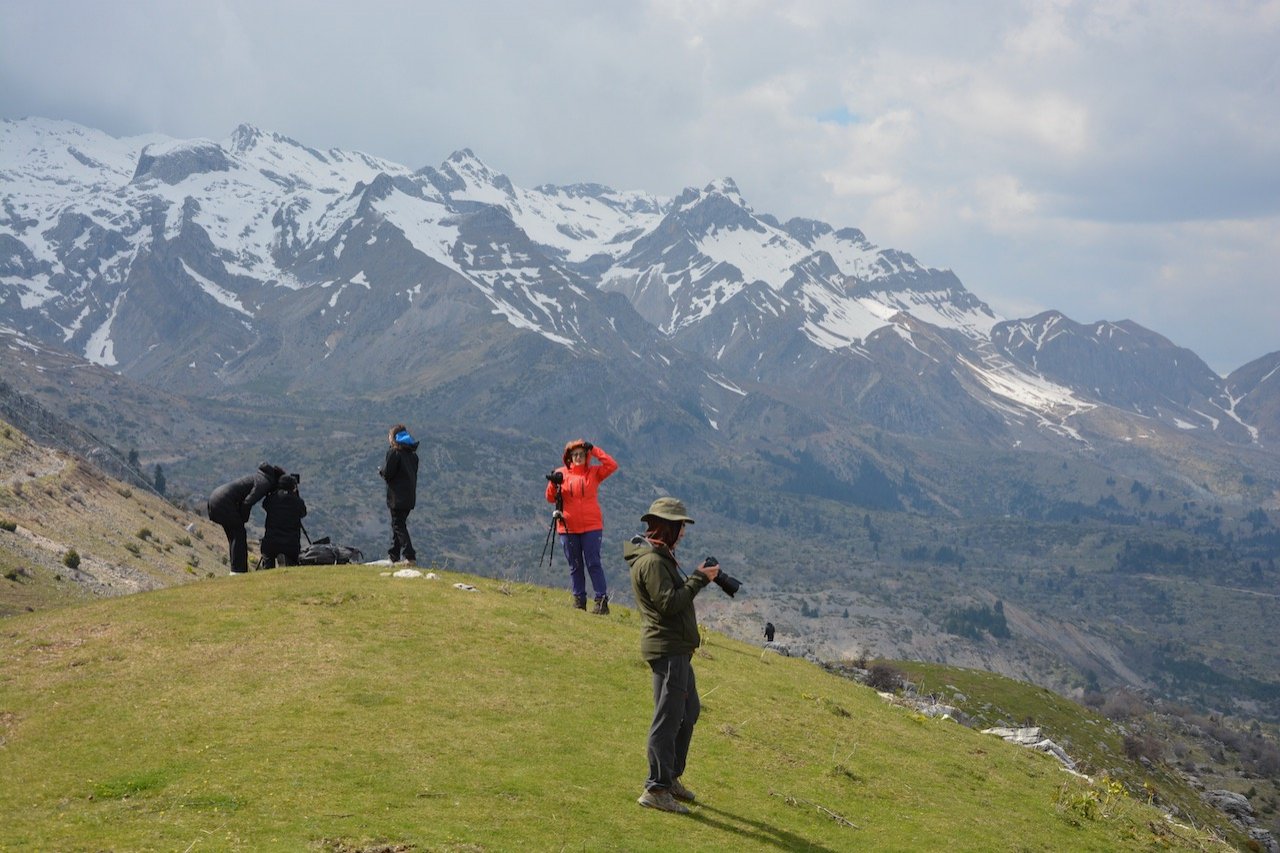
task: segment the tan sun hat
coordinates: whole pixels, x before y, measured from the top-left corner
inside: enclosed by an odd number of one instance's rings
[[[647,512],[641,516],[641,520],[646,522],[652,517],[670,521],[681,522],[692,524],[694,520],[687,515],[687,511],[683,502],[673,497],[661,497],[654,501]]]

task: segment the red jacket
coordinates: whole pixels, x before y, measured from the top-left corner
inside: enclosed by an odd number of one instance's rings
[[[603,529],[602,515],[597,499],[597,491],[600,483],[618,469],[618,463],[599,447],[593,447],[589,455],[600,461],[600,465],[592,465],[590,457],[584,465],[568,464],[557,469],[564,477],[562,485],[563,507],[563,520],[558,529],[563,533],[581,533]],[[548,482],[545,497],[550,504],[555,502],[555,485]]]

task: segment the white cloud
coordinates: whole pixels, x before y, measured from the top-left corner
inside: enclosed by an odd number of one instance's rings
[[[993,175],[983,177],[974,181],[969,192],[964,194],[957,210],[962,219],[975,223],[996,233],[1016,235],[1030,228],[1038,227],[1035,217],[1043,206],[1043,201],[1019,183],[1014,175]]]

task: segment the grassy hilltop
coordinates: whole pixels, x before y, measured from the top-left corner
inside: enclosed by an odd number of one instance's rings
[[[648,669],[638,657],[638,617],[623,607],[606,619],[568,609],[561,591],[445,573],[438,580],[385,578],[376,566],[292,568],[209,581],[12,617],[0,623],[0,850],[619,850],[1078,850],[1225,849],[1110,786],[1070,776],[1051,758],[887,703],[874,692],[801,660],[782,658],[713,633],[695,659],[704,706],[685,779],[702,800],[689,817],[646,811],[635,804],[645,772],[644,744],[652,706]]]

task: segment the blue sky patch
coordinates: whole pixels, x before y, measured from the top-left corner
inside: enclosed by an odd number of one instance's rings
[[[837,124],[843,126],[847,126],[860,123],[863,120],[858,115],[849,111],[847,107],[842,105],[834,109],[823,112],[817,115],[817,120],[821,123]]]

